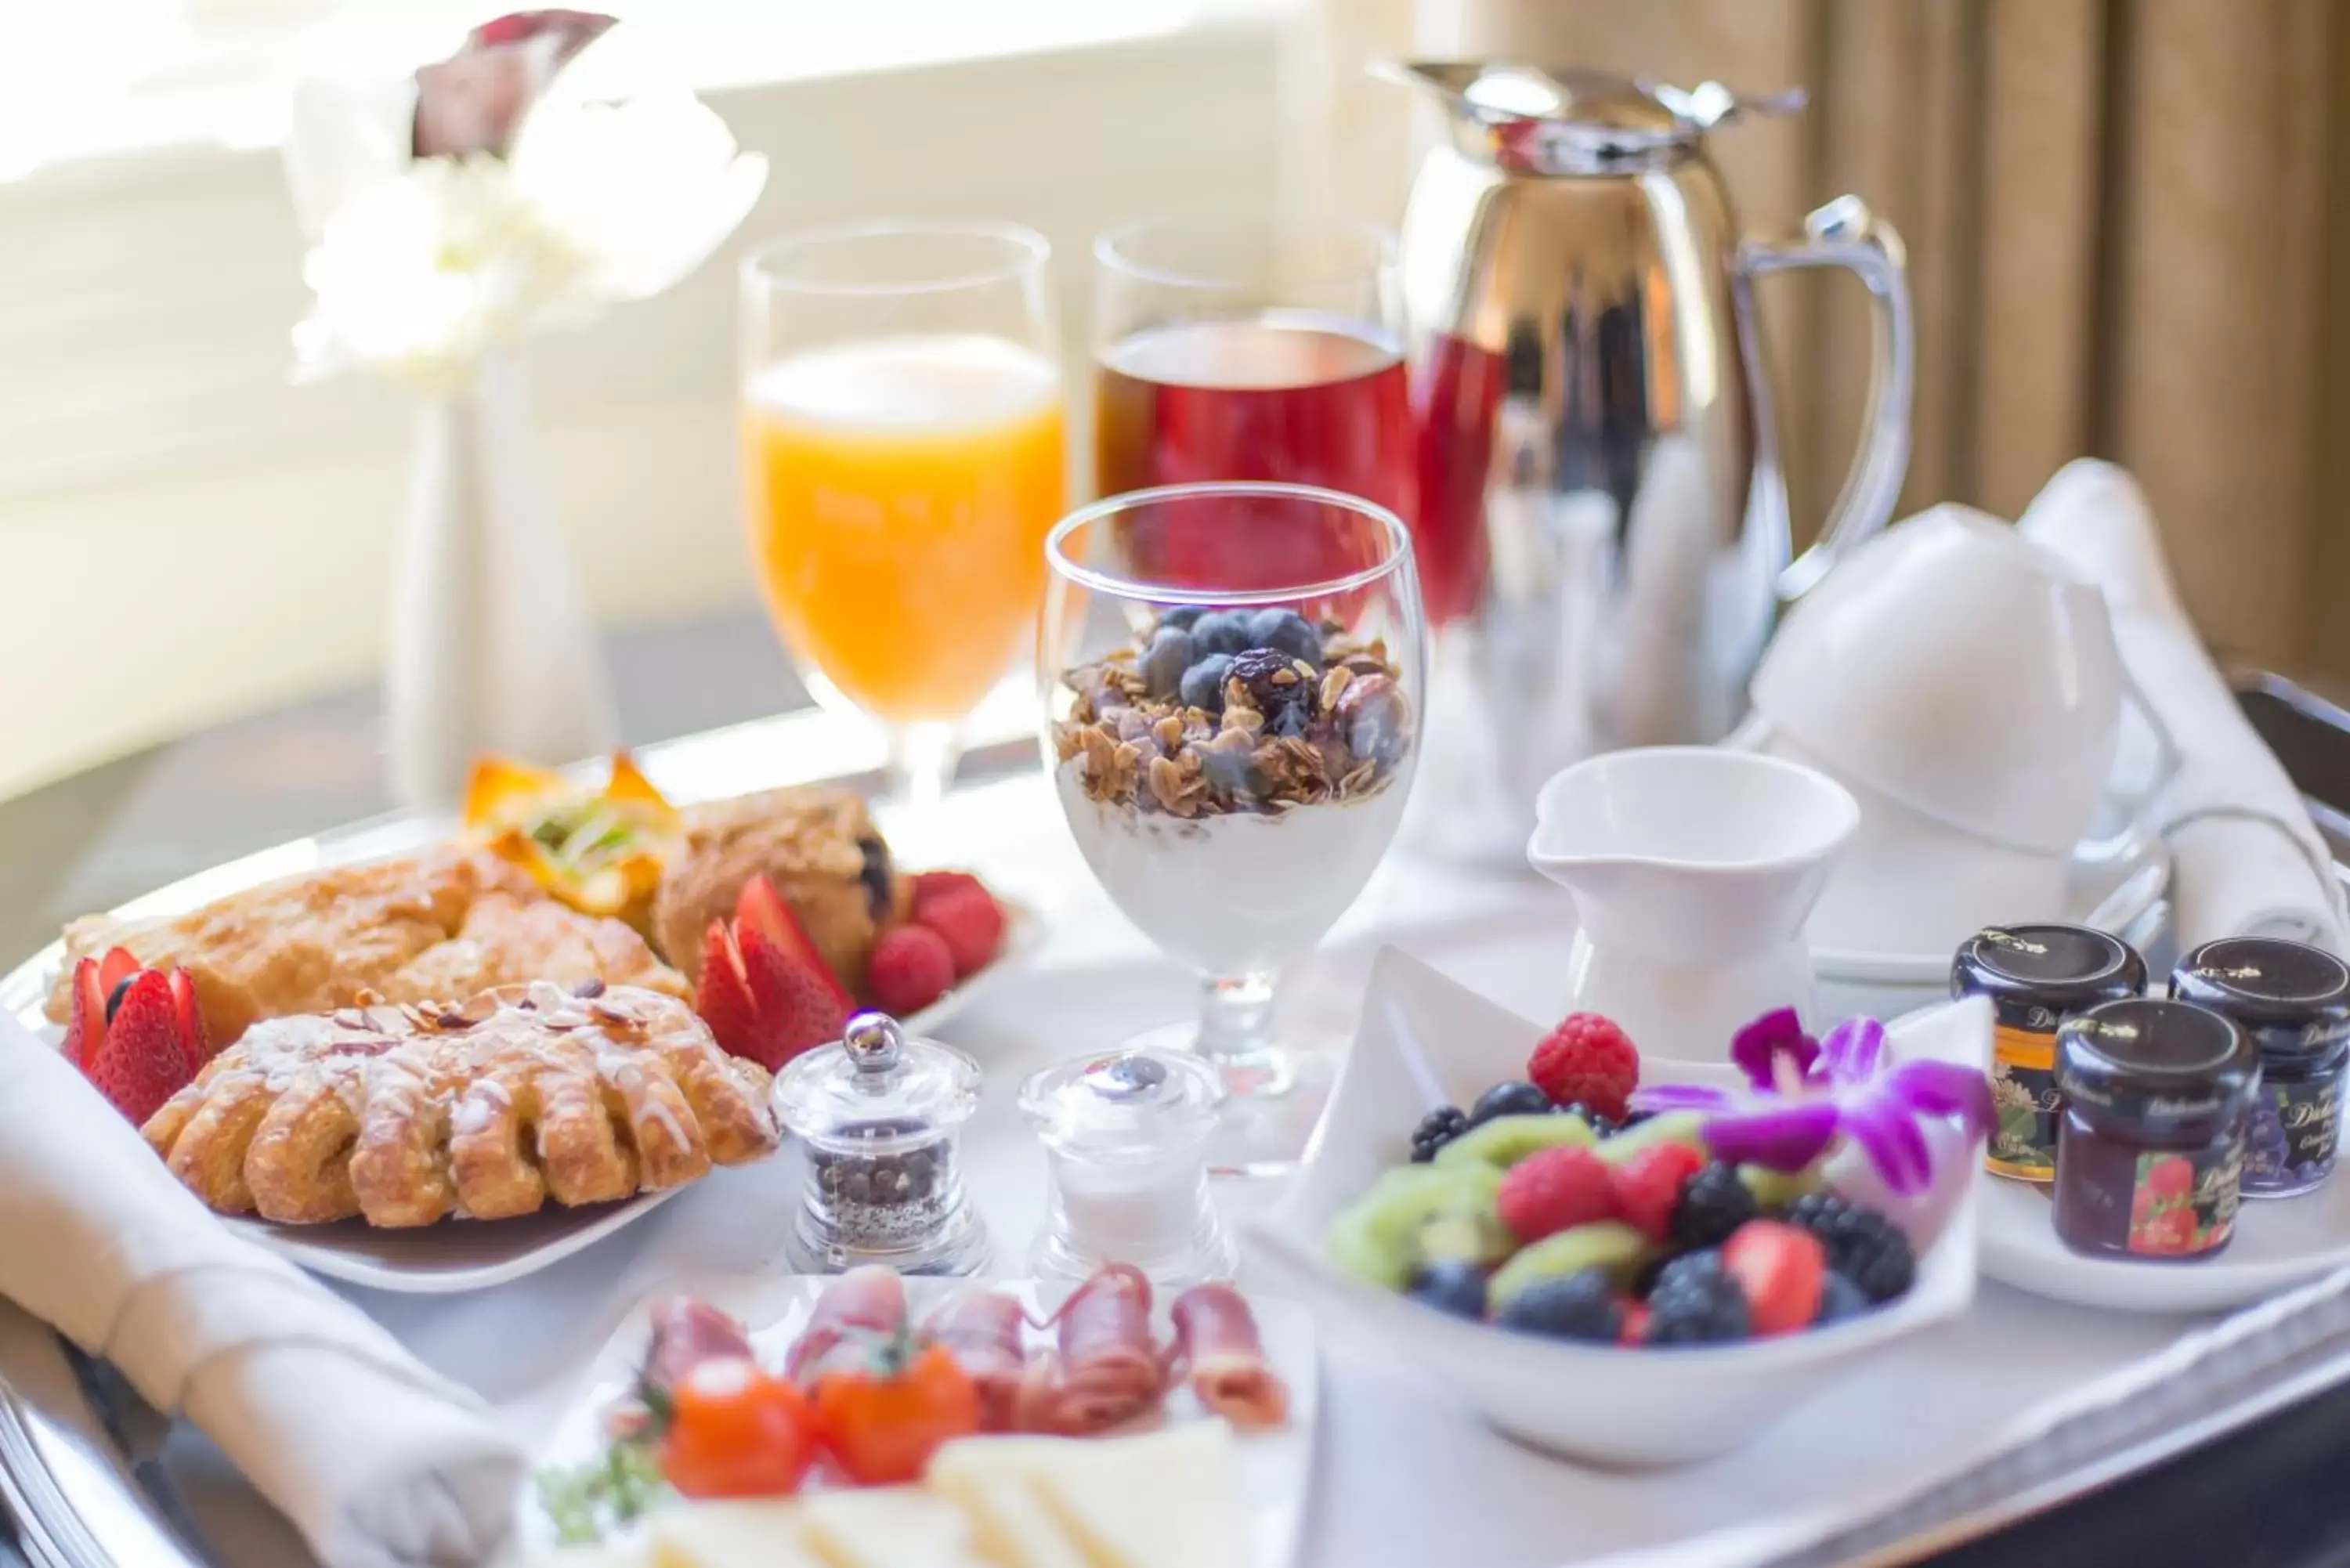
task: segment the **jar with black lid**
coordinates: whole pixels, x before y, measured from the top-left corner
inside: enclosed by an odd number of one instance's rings
[[[2338,1137],[2337,1107],[2345,1059],[2350,1057],[2350,966],[2321,949],[2292,941],[2258,938],[2228,938],[2204,944],[2183,957],[2170,977],[2170,995],[2228,1015],[2251,1035],[2260,1054],[2262,1085],[2250,1114],[2241,1187],[2247,1197],[2281,1198],[2312,1190],[2324,1180],[2335,1165]]]
[[[2089,1255],[2187,1261],[2216,1254],[2231,1237],[2239,1204],[2245,1123],[2261,1079],[2259,1054],[2249,1034],[2224,1015],[2188,1002],[2130,998],[2102,1004],[2064,1021],[2058,1033],[2056,1083],[2063,1100],[2054,1201],[2054,1230],[2070,1249]]]
[[[1994,1174],[2042,1183],[2053,1179],[2061,1104],[2054,1085],[2055,1036],[2064,1018],[2102,1002],[2142,995],[2147,983],[2145,961],[2128,944],[2107,933],[2085,927],[2051,923],[1985,929],[1960,948],[1952,964],[1952,996],[1985,995],[1993,1003],[1995,1023],[1991,1086],[1997,1120],[1987,1147],[1986,1165]]]

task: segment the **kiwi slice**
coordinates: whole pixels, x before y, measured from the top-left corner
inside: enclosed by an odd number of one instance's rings
[[[1491,1309],[1497,1314],[1515,1293],[1538,1280],[1575,1273],[1590,1267],[1609,1270],[1620,1286],[1629,1284],[1649,1252],[1649,1243],[1640,1231],[1621,1222],[1607,1221],[1577,1226],[1554,1234],[1522,1249],[1492,1275],[1488,1286]]]
[[[1702,1114],[1695,1111],[1676,1111],[1660,1114],[1600,1142],[1596,1151],[1603,1161],[1611,1166],[1620,1165],[1642,1150],[1666,1143],[1679,1143],[1705,1153]]]
[[[1494,1118],[1469,1130],[1439,1149],[1432,1163],[1439,1168],[1482,1166],[1502,1170],[1540,1150],[1560,1147],[1594,1147],[1599,1141],[1592,1128],[1578,1116],[1555,1114],[1506,1116]]]

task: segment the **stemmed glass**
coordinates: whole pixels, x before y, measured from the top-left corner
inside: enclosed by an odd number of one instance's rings
[[[1272,1008],[1278,971],[1311,950],[1362,889],[1392,840],[1418,760],[1425,649],[1420,599],[1408,533],[1392,511],[1336,491],[1275,483],[1204,483],[1112,495],[1062,520],[1046,541],[1051,571],[1038,643],[1046,763],[1077,845],[1113,901],[1155,943],[1203,977],[1199,1020],[1137,1043],[1192,1044],[1221,1069],[1228,1090],[1210,1161],[1221,1172],[1274,1175],[1295,1166],[1326,1099],[1335,1054],[1279,1026]]]
[[[958,758],[960,723],[1014,660],[1036,613],[1045,576],[1041,542],[1066,505],[1063,410],[1049,244],[1039,234],[1008,223],[905,220],[811,228],[786,234],[754,252],[742,268],[742,385],[747,514],[753,566],[777,628],[818,700],[863,714],[888,729],[897,792],[917,833],[933,815]]]

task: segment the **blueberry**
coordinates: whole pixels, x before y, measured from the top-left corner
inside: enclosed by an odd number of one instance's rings
[[[1499,1116],[1521,1115],[1546,1115],[1552,1111],[1552,1104],[1544,1092],[1530,1082],[1512,1081],[1494,1085],[1480,1096],[1470,1110],[1470,1125],[1474,1127]]]
[[[1445,1260],[1431,1264],[1415,1279],[1408,1293],[1413,1298],[1443,1312],[1471,1319],[1482,1319],[1485,1313],[1487,1291],[1485,1272],[1473,1263],[1459,1260]]]
[[[1190,629],[1201,655],[1217,654],[1236,655],[1245,650],[1249,644],[1246,612],[1221,610],[1201,615]]]
[[[1319,666],[1323,659],[1322,639],[1312,625],[1295,611],[1284,608],[1268,608],[1256,611],[1248,620],[1248,639],[1250,647],[1271,649]]]
[[[1495,1320],[1503,1326],[1546,1336],[1613,1344],[1622,1331],[1622,1315],[1608,1272],[1592,1267],[1566,1275],[1536,1280],[1519,1290],[1504,1305]]]
[[[1213,713],[1221,712],[1224,704],[1223,688],[1232,662],[1231,654],[1213,653],[1201,659],[1182,673],[1180,684],[1180,695],[1184,704]]]
[[[1175,696],[1185,674],[1195,658],[1193,639],[1181,628],[1162,625],[1154,634],[1141,662],[1141,670],[1149,696],[1163,700]]]
[[[1814,1325],[1825,1325],[1859,1315],[1870,1310],[1873,1304],[1866,1293],[1848,1276],[1830,1270],[1823,1277],[1819,1304],[1813,1321]]]
[[[1200,607],[1184,606],[1167,608],[1160,615],[1157,624],[1159,628],[1191,629],[1204,612]]]

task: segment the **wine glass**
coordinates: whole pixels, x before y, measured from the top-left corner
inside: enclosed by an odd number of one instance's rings
[[[1066,506],[1064,434],[1050,247],[1041,234],[1006,223],[897,220],[801,229],[754,251],[742,267],[742,386],[747,519],[754,571],[778,630],[818,701],[865,715],[889,731],[895,794],[916,832],[934,816],[959,755],[959,724],[1014,662],[1035,618],[1045,575],[1041,543]]]
[[[1112,496],[1071,514],[1046,541],[1051,571],[1038,644],[1046,763],[1078,847],[1113,901],[1154,942],[1203,977],[1199,1019],[1136,1044],[1191,1044],[1222,1071],[1227,1094],[1210,1158],[1219,1172],[1269,1176],[1295,1166],[1326,1101],[1336,1052],[1279,1027],[1273,1006],[1278,971],[1311,950],[1362,889],[1393,838],[1418,759],[1425,651],[1419,597],[1408,531],[1393,512],[1357,496],[1306,485],[1239,482],[1167,486]]]

